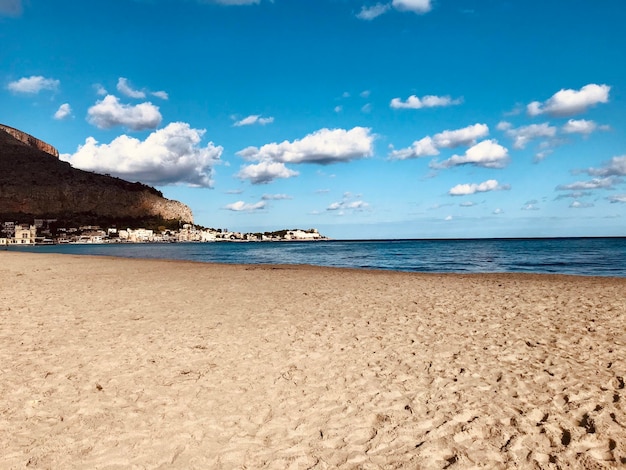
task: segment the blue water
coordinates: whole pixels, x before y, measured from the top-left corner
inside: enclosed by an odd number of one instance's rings
[[[185,260],[205,262],[249,264],[305,264],[325,266],[392,270],[418,272],[484,273],[499,272],[554,273],[581,275],[626,277],[626,238],[561,238],[557,239],[496,239],[448,240],[338,241],[304,242],[196,243],[81,245],[56,245],[9,249],[35,252],[117,256],[133,258],[155,258]]]

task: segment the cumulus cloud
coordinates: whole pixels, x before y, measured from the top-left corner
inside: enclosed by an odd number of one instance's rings
[[[201,2],[205,3],[208,1],[212,3],[214,3],[224,5],[229,5],[227,6],[233,5],[237,6],[242,5],[250,5],[259,4],[261,0],[201,0]]]
[[[598,176],[602,177],[615,176],[626,176],[626,155],[622,156],[614,157],[610,160],[603,166],[599,168],[589,168],[585,170],[581,171],[588,174],[591,176]]]
[[[571,208],[589,208],[594,207],[594,204],[592,203],[588,203],[582,202],[575,200],[568,206]]]
[[[92,124],[101,129],[108,129],[118,126],[123,126],[136,131],[150,129],[155,129],[161,123],[162,117],[158,107],[149,102],[142,103],[134,106],[120,103],[117,97],[108,94],[104,99],[96,102],[97,103],[88,109],[88,121]]]
[[[477,123],[466,127],[455,130],[446,130],[433,136],[434,143],[439,148],[455,148],[459,146],[463,146],[474,145],[479,138],[483,138],[489,134],[489,129],[487,125]]]
[[[504,168],[509,161],[508,150],[504,147],[498,144],[496,140],[490,139],[478,143],[467,150],[464,155],[454,155],[450,158],[440,163],[432,162],[430,166],[438,169],[451,167],[461,165],[473,165],[488,168]]]
[[[584,86],[579,90],[567,89],[562,89],[556,93],[550,98],[544,102],[534,101],[527,105],[527,111],[530,116],[536,116],[544,113],[556,117],[563,117],[575,115],[585,112],[588,108],[600,103],[607,103],[609,99],[609,94],[611,87],[606,85],[589,84]]]
[[[599,129],[604,130],[608,130],[608,126],[599,126],[592,120],[588,120],[582,119],[578,120],[570,119],[562,128],[562,132],[569,134],[577,133],[585,135],[588,135]]]
[[[262,196],[262,200],[289,200],[293,199],[292,197],[286,194],[265,194]]]
[[[592,193],[587,191],[574,191],[574,192],[563,194],[558,195],[555,199],[557,200],[566,198],[570,198],[579,199],[579,198],[588,196],[592,195]]]
[[[21,15],[22,11],[22,0],[0,0],[0,16],[17,16]]]
[[[102,96],[106,96],[108,93],[105,87],[100,84],[94,84],[93,87],[96,92],[97,95]]]
[[[343,215],[347,212],[358,212],[370,209],[370,205],[366,202],[360,199],[355,200],[350,193],[345,193],[342,201],[340,201],[331,203],[325,210],[335,212],[339,215]]]
[[[504,211],[500,208],[496,208],[492,213],[495,215],[499,215],[504,213]]]
[[[214,167],[219,161],[224,148],[209,142],[205,147],[201,147],[200,143],[205,131],[191,128],[189,124],[181,122],[175,122],[150,134],[144,141],[124,135],[118,137],[108,144],[100,144],[92,137],[87,138],[85,144],[78,147],[76,153],[61,155],[61,159],[70,162],[74,167],[100,173],[107,173],[127,180],[138,181],[155,185],[164,185],[181,183],[199,187],[212,187]]]
[[[36,94],[43,90],[57,91],[61,81],[50,78],[46,78],[42,76],[32,76],[30,77],[23,77],[16,81],[10,82],[7,87],[11,91],[17,93],[32,94]]]
[[[247,179],[253,184],[262,184],[269,183],[278,178],[291,178],[299,173],[286,167],[286,163],[298,164],[303,163],[329,164],[370,157],[373,153],[373,142],[375,138],[370,128],[356,127],[350,130],[340,129],[321,129],[298,140],[266,144],[259,148],[255,147],[248,147],[236,153],[246,160],[260,162],[242,167],[236,176],[241,179]]]
[[[119,77],[117,85],[117,90],[124,95],[131,98],[140,99],[144,99],[146,96],[146,92],[142,91],[132,88],[128,80],[123,77]]]
[[[436,134],[432,137],[428,136],[414,142],[411,147],[399,150],[391,151],[389,158],[402,160],[412,158],[418,158],[428,156],[434,156],[439,154],[439,148],[454,148],[460,146],[474,145],[477,139],[487,136],[489,133],[489,129],[487,125],[478,123],[461,129],[453,130],[446,130],[440,133]]]
[[[54,115],[54,119],[58,120],[62,120],[67,118],[71,116],[72,113],[70,105],[67,103],[63,103],[58,109],[55,113]]]
[[[297,176],[299,173],[286,167],[284,163],[269,161],[263,161],[257,164],[253,164],[242,167],[241,169],[235,176],[243,180],[248,180],[253,184],[266,184],[280,178],[289,178]]]
[[[532,140],[540,138],[553,138],[556,134],[557,128],[546,123],[534,124],[513,128],[511,124],[507,122],[500,122],[497,127],[499,130],[503,130],[507,136],[513,139],[513,147],[517,149],[523,149]]]
[[[164,100],[168,100],[169,98],[168,92],[162,91],[151,92],[152,95]]]
[[[236,121],[233,125],[237,127],[257,124],[262,125],[270,124],[274,122],[274,117],[263,117],[259,115],[250,115],[240,120]]]
[[[414,142],[410,147],[398,150],[394,150],[389,154],[389,158],[397,160],[403,160],[415,158],[419,158],[429,156],[434,156],[440,153],[432,138],[428,136]]]
[[[238,201],[234,203],[228,204],[224,207],[225,209],[237,212],[251,212],[263,209],[266,207],[266,202],[262,201],[255,203],[246,203],[243,201]]]
[[[375,137],[371,132],[371,128],[355,127],[349,130],[341,129],[330,129],[324,128],[308,135],[301,139],[288,142],[266,144],[259,148],[255,147],[248,147],[236,153],[248,161],[268,161],[286,163],[307,163],[328,164],[349,161],[373,156],[373,144]]]
[[[564,185],[560,185],[556,187],[557,190],[578,191],[584,191],[600,189],[613,189],[615,185],[620,183],[623,181],[619,178],[614,176],[609,176],[602,178],[594,178],[588,181],[580,181]]]
[[[619,194],[611,196],[607,199],[612,203],[626,203],[626,194]]]
[[[460,196],[469,195],[481,192],[486,192],[500,190],[506,190],[510,189],[510,185],[500,185],[497,180],[492,179],[481,183],[477,183],[461,184],[455,186],[449,190],[448,194],[452,196]]]
[[[370,21],[384,14],[393,8],[399,11],[407,11],[419,14],[424,14],[428,12],[432,9],[431,0],[394,0],[390,3],[380,3],[370,6],[363,6],[360,12],[356,14],[356,17],[362,20]]]
[[[453,99],[449,96],[441,96],[427,95],[421,98],[420,98],[415,95],[411,95],[404,101],[399,98],[393,98],[390,103],[390,107],[394,109],[417,109],[447,106],[462,104],[462,98]]]
[[[392,0],[392,6],[396,9],[400,11],[410,11],[415,13],[422,14],[429,12],[432,8],[431,4],[431,0]]]
[[[379,3],[369,7],[365,6],[362,7],[360,12],[355,16],[362,20],[370,21],[383,14],[390,10],[392,4],[385,4]]]
[[[528,211],[535,211],[540,210],[539,207],[536,206],[537,201],[533,201],[527,203],[522,206],[521,210]]]

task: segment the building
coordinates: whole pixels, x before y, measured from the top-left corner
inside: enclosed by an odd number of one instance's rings
[[[27,245],[34,245],[36,241],[36,234],[37,230],[35,225],[23,224],[25,225],[16,225],[14,238],[10,240],[10,244]]]

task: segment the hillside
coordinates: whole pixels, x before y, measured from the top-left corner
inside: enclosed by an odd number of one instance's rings
[[[95,224],[139,225],[143,223],[194,222],[191,210],[182,203],[164,198],[160,192],[149,186],[139,183],[133,183],[117,178],[76,169],[55,157],[56,149],[28,135],[10,128],[0,127],[0,221],[7,220],[26,222],[33,218],[55,218],[74,223]]]

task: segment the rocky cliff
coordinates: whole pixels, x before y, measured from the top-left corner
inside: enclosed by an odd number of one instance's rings
[[[59,157],[59,153],[57,149],[51,145],[26,133],[19,130],[6,125],[0,124],[0,130],[4,131],[13,137],[17,140],[33,148],[40,150],[58,158]]]
[[[179,202],[166,199],[154,188],[138,183],[131,183],[117,178],[76,169],[57,158],[58,152],[51,146],[17,130],[7,132],[5,125],[0,130],[0,221],[31,217],[59,218],[67,220],[103,221],[123,223],[164,220],[194,223],[190,208]],[[25,136],[26,142],[15,137],[15,133]]]

